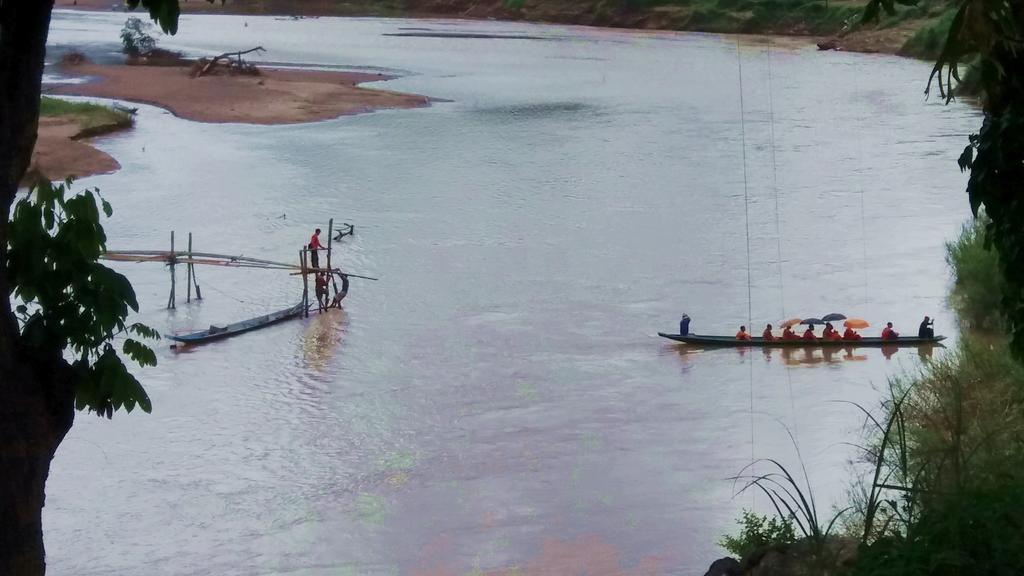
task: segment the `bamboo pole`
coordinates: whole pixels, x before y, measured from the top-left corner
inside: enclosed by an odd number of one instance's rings
[[[171,288],[167,308],[170,309],[175,309],[176,305],[175,300],[175,259],[173,255],[175,251],[174,244],[174,232],[172,229],[171,234],[171,252],[172,256],[169,261],[170,274],[171,278]]]
[[[189,262],[187,265],[187,303],[191,303],[192,285],[192,281],[194,272],[191,253],[192,253],[192,233],[188,232],[188,254]]]
[[[331,283],[333,287],[335,295],[338,293],[337,283],[336,283],[331,263],[333,234],[333,217],[329,221],[328,245],[327,256],[327,269],[330,273]]]
[[[333,228],[333,217],[329,221],[328,239],[327,256],[327,269],[331,271],[331,256],[332,250]]]
[[[304,317],[308,318],[308,311],[309,307],[308,296],[308,284],[307,261],[307,249],[300,250],[300,264],[303,280],[303,296],[302,300],[304,305]]]

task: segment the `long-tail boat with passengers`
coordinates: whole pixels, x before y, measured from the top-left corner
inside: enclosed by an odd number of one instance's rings
[[[898,336],[894,338],[870,337],[860,337],[856,339],[836,339],[818,338],[813,340],[797,339],[750,337],[746,339],[740,339],[735,336],[701,335],[689,333],[690,316],[684,314],[680,320],[680,333],[670,333],[658,332],[658,336],[678,342],[693,345],[709,347],[842,347],[890,347],[932,345],[939,344],[947,338],[941,335],[935,335],[926,337],[912,336]],[[865,327],[869,324],[860,319],[848,320],[842,314],[829,314],[820,319],[815,318],[803,320],[795,318],[782,324],[794,325],[798,324],[819,325],[829,321],[847,320],[846,324],[857,322],[856,327]]]
[[[740,340],[733,336],[721,336],[690,334],[684,335],[659,332],[658,336],[682,343],[704,346],[729,347],[876,347],[898,346],[932,345],[941,343],[947,337],[939,335],[928,338],[910,337],[900,337],[893,339],[885,339],[878,337],[863,337],[858,340],[834,340],[822,339],[810,340],[798,339],[786,340],[779,338],[771,340],[765,340],[760,337],[753,337],[748,340]]]

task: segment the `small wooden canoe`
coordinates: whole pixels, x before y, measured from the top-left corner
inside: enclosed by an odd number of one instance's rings
[[[296,316],[304,312],[304,305],[300,303],[294,306],[265,315],[220,327],[212,324],[209,329],[188,334],[168,336],[169,338],[178,342],[189,344],[199,344],[230,337],[277,323]]]
[[[820,339],[812,341],[804,340],[784,340],[778,339],[766,341],[760,337],[754,337],[749,340],[738,340],[733,336],[717,336],[690,334],[686,335],[662,333],[658,332],[659,336],[675,341],[692,345],[724,347],[870,347],[935,345],[945,340],[945,336],[936,336],[931,338],[903,337],[893,340],[884,340],[878,337],[864,337],[859,340],[824,340]]]

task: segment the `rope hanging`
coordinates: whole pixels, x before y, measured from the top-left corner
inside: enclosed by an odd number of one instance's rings
[[[776,155],[774,120],[773,86],[772,79],[772,62],[771,58],[772,50],[771,40],[769,38],[767,52],[767,70],[768,76],[769,110],[770,144],[772,167],[772,181],[775,209],[775,230],[777,241],[777,257],[779,281],[780,303],[780,318],[785,318],[784,282],[782,266],[782,245],[779,194],[777,182]]]
[[[742,60],[738,41],[736,42],[736,49],[738,68],[741,135],[743,171],[744,209],[745,224],[747,273],[748,313],[747,325],[752,327],[752,291],[750,234],[749,211],[749,201],[747,167],[746,148],[745,117]]]

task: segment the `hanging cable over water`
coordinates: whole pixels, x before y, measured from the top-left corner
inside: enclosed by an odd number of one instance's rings
[[[780,318],[786,318],[785,310],[784,283],[784,277],[782,267],[782,246],[780,202],[777,178],[777,167],[774,118],[774,106],[772,60],[772,44],[769,38],[767,49],[767,70],[769,113],[769,130],[772,171],[772,181],[775,209],[775,230],[777,242],[777,262],[779,281],[779,292]],[[790,409],[793,416],[792,431],[794,438],[798,438],[798,429],[796,417],[795,396],[793,391],[792,376],[787,366],[785,370],[787,380],[790,403]]]
[[[746,149],[745,112],[743,82],[742,57],[738,40],[735,45],[737,58],[739,94],[743,177],[746,254],[748,316],[747,325],[752,328],[752,291],[751,268],[750,233],[749,218],[749,189],[747,170]],[[750,436],[751,456],[751,466],[755,460],[754,403],[753,363],[751,359],[748,364]],[[751,507],[756,508],[756,493],[751,490]]]
[[[777,182],[776,154],[774,120],[774,107],[772,73],[772,44],[769,38],[767,50],[767,75],[768,75],[770,146],[772,166],[772,182],[775,208],[775,230],[777,241],[777,260],[779,280],[780,306],[780,318],[785,318],[784,282],[782,266],[782,244],[779,194]]]
[[[738,70],[741,135],[743,174],[744,206],[746,246],[746,258],[748,309],[748,317],[747,324],[752,327],[752,294],[750,234],[749,213],[749,201],[747,167],[746,149],[745,114],[743,81],[742,58],[738,41],[736,41],[736,49]]]

